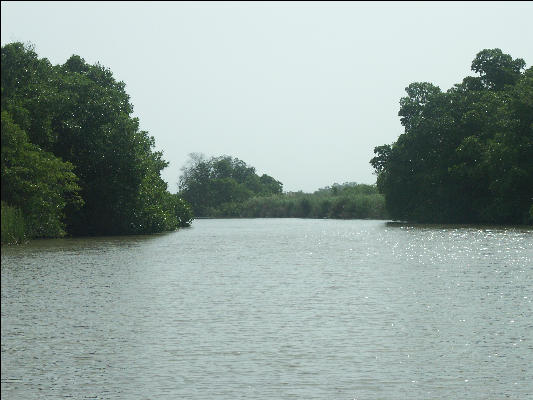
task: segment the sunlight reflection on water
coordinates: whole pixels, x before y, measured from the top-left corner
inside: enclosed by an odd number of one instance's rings
[[[130,398],[296,398],[317,399],[526,398],[533,395],[532,299],[533,231],[526,228],[406,226],[382,222],[286,219],[199,220],[189,229],[153,236],[40,240],[23,247],[2,247],[2,395],[3,399],[64,397],[109,399]]]

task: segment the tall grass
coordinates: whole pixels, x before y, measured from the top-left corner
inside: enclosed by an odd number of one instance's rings
[[[281,218],[287,217],[300,218],[362,219],[388,219],[384,198],[373,185],[338,185],[331,188],[325,188],[312,193],[295,192],[263,197],[255,197],[240,203],[224,203],[217,207],[208,210],[208,215],[214,217]]]
[[[239,216],[244,217],[280,217],[313,218],[354,219],[385,219],[387,218],[383,196],[379,194],[359,195],[323,196],[323,195],[301,193],[303,194],[288,194],[266,197],[257,197],[247,201],[242,204]]]
[[[17,244],[22,243],[26,240],[26,236],[24,218],[21,211],[19,209],[10,206],[3,202],[1,202],[1,244]]]

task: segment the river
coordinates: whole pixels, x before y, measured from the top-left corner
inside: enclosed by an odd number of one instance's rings
[[[352,399],[533,399],[533,229],[519,228],[392,225],[383,221],[284,219],[194,220],[192,228],[151,236],[74,238],[55,240],[36,240],[24,246],[2,246],[1,262],[1,399]]]

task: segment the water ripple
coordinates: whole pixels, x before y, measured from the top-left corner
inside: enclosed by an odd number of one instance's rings
[[[533,396],[533,324],[532,301],[533,231],[525,229],[419,226],[397,226],[378,221],[351,221],[271,219],[267,220],[198,220],[192,228],[162,235],[36,241],[25,247],[2,247],[2,377],[1,394],[4,399],[78,398],[103,399],[143,398],[158,399],[220,399],[261,398],[352,399],[529,398]]]

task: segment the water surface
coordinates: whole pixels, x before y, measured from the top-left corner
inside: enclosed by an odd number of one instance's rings
[[[380,221],[356,221],[285,219],[251,219],[247,220],[196,220],[191,228],[161,235],[32,241],[27,246],[2,247],[1,291],[1,394],[3,399],[83,398],[94,399],[291,399],[524,399],[533,397],[533,230],[504,228],[396,226]]]

